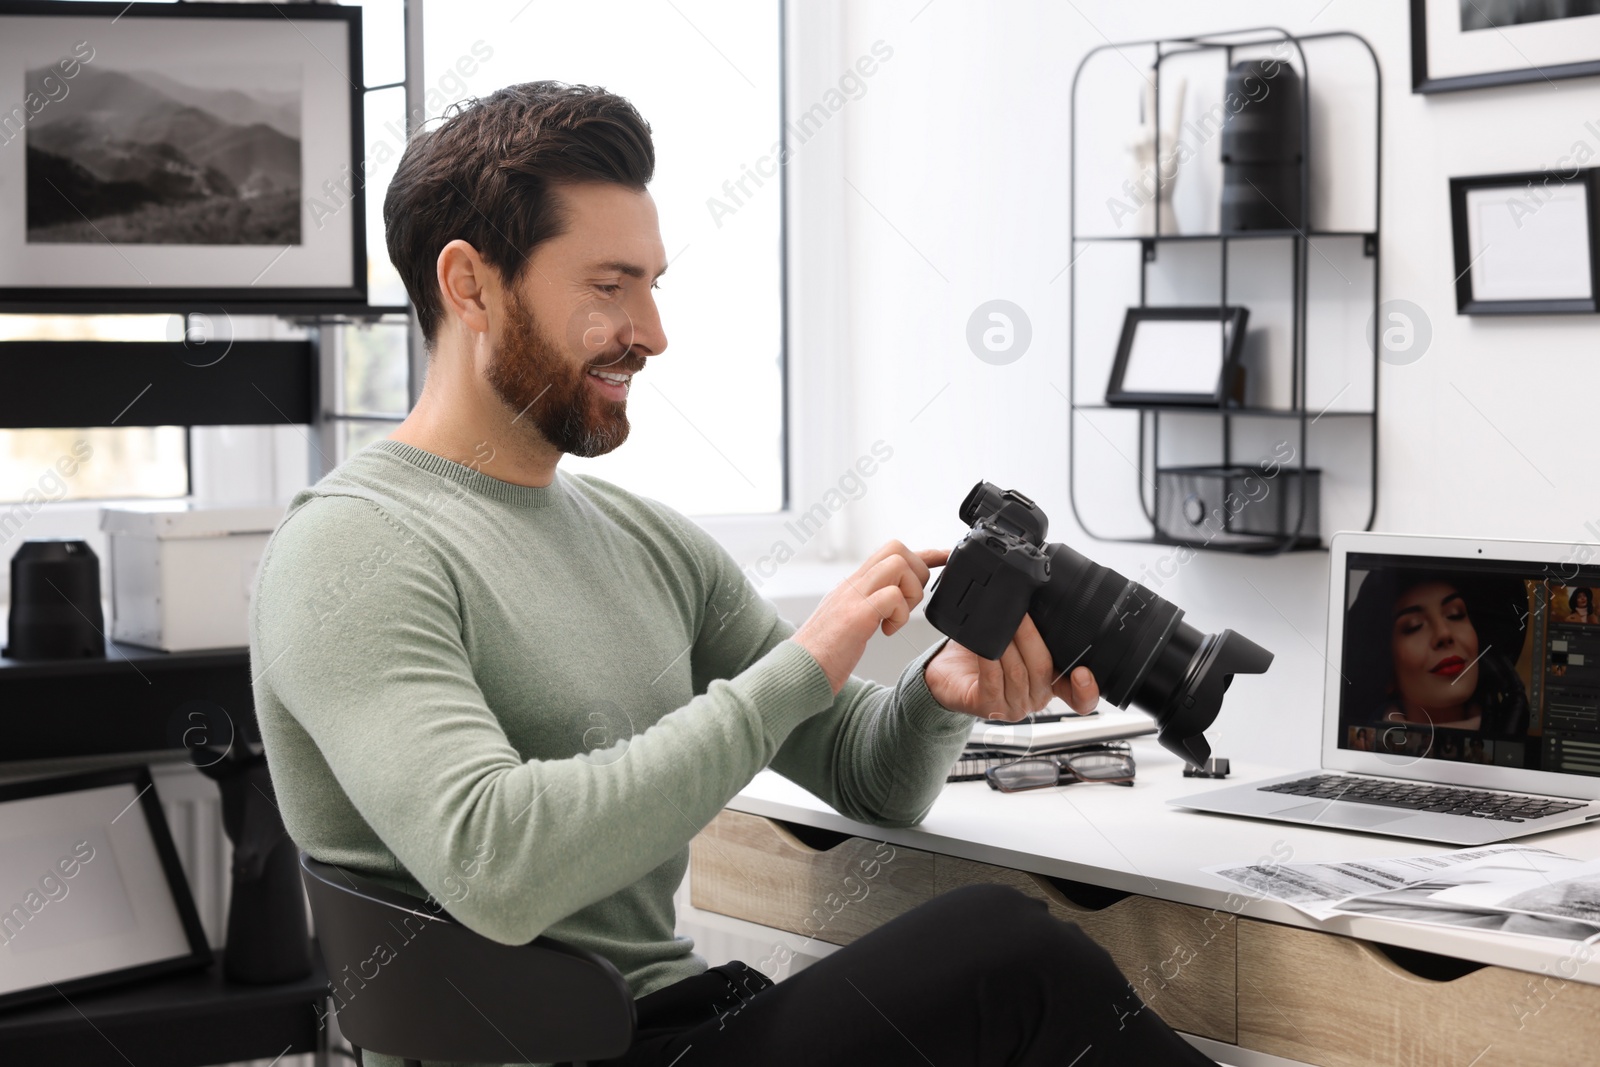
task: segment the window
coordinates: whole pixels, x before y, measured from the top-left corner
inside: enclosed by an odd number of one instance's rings
[[[187,434],[183,426],[117,428],[0,430],[0,504],[22,501],[180,497],[188,492]]]
[[[329,329],[323,334],[333,342],[333,397],[325,418],[334,429],[333,448],[341,460],[389,434],[409,410],[409,347],[410,323],[404,319],[386,319],[376,323],[338,326]]]
[[[780,173],[763,174],[781,129],[780,4],[705,0],[625,0],[604,6],[530,3],[525,0],[463,0],[425,6],[424,88],[430,118],[456,99],[485,95],[506,84],[543,79],[601,85],[632,100],[652,127],[658,157],[652,189],[671,268],[656,293],[670,347],[635,380],[629,405],[632,434],[628,443],[606,457],[563,460],[563,469],[590,472],[695,515],[776,512],[785,505],[785,399],[781,260],[783,208]]]

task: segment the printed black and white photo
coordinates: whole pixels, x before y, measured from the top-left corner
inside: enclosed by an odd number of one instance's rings
[[[1600,14],[1600,0],[1459,0],[1462,31],[1491,30],[1510,25],[1589,16]]]
[[[301,245],[302,186],[301,71],[300,65],[243,63],[226,66],[193,65],[163,71],[89,66],[26,129],[26,240],[27,244]],[[27,85],[43,89],[50,67],[28,70]]]
[[[1560,917],[1593,924],[1600,923],[1600,882],[1593,878],[1581,879],[1576,878],[1542,885],[1506,899],[1503,903],[1505,907],[1543,915]]]

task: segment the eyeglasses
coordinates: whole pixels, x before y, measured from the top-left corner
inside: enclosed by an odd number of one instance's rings
[[[1048,787],[1080,781],[1132,786],[1135,775],[1135,761],[1130,751],[1109,747],[1092,750],[1028,757],[990,768],[984,774],[991,789],[1008,793]]]

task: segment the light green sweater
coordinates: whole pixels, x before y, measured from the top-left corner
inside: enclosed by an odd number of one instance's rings
[[[548,487],[519,487],[410,446],[384,439],[293,499],[261,562],[252,621],[254,699],[278,802],[292,838],[316,858],[363,872],[419,896],[432,895],[470,929],[509,945],[546,934],[610,958],[638,997],[705,969],[688,938],[676,936],[672,897],[686,870],[689,841],[758,771],[769,765],[851,818],[882,825],[912,825],[926,814],[969,733],[971,718],[941,708],[925,686],[922,653],[892,690],[852,678],[835,698],[820,667],[716,541],[678,513],[595,478],[562,474]]]

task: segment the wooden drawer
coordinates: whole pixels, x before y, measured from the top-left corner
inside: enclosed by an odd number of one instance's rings
[[[1592,1065],[1600,1060],[1600,987],[1562,980],[1559,966],[1550,976],[1474,965],[1427,954],[1380,948],[1351,938],[1252,920],[1238,921],[1238,1045],[1324,1067],[1434,1067],[1484,1067]]]
[[[808,827],[789,827],[769,819],[726,809],[691,842],[691,902],[696,908],[731,916],[835,944],[848,943],[934,896],[934,857],[929,853]]]
[[[1230,1043],[1235,1041],[1235,916],[1156,899],[1070,883],[1007,868],[940,855],[935,858],[935,890],[941,893],[969,884],[1003,884],[1046,902],[1054,917],[1078,924],[1089,936],[1107,950],[1146,1003],[1175,1029]]]

